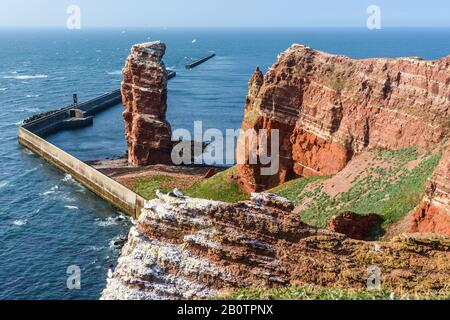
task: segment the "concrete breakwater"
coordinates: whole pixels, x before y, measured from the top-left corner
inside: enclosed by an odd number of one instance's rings
[[[33,120],[24,123],[19,129],[18,141],[22,145],[65,172],[71,175],[76,180],[93,192],[110,203],[117,207],[125,213],[135,218],[139,217],[141,210],[144,206],[145,199],[135,193],[129,189],[100,172],[89,165],[64,151],[45,140],[44,135],[61,130],[92,124],[92,116],[101,111],[107,108],[118,104],[121,100],[120,89],[112,92],[82,103],[64,108],[46,115],[33,117]]]
[[[191,69],[211,59],[217,55],[214,53],[212,54],[200,59],[186,65],[186,69]]]
[[[35,134],[40,136],[44,136],[61,130],[87,126],[92,124],[94,115],[104,110],[121,102],[121,91],[119,89],[79,104],[74,104],[56,111],[41,115],[34,116],[29,120],[26,119],[22,127]]]

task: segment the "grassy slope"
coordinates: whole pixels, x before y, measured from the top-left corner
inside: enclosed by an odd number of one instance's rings
[[[236,169],[232,168],[225,171],[221,172],[209,179],[194,183],[182,191],[186,195],[193,197],[228,202],[232,203],[249,199],[249,196],[241,191],[237,183],[230,178],[234,173]],[[161,175],[146,179],[139,180],[133,185],[133,190],[148,200],[154,199],[156,196],[155,194],[157,190],[166,193],[174,189],[177,185],[176,178]]]
[[[357,177],[348,191],[332,198],[323,191],[320,181],[324,181],[330,177],[312,177],[296,179],[268,191],[284,197],[292,201],[296,204],[302,203],[306,200],[311,200],[308,206],[301,213],[302,219],[307,223],[320,227],[325,227],[330,217],[344,211],[351,211],[361,214],[376,213],[383,217],[386,225],[396,222],[413,209],[419,202],[425,191],[425,182],[432,173],[440,159],[441,154],[428,154],[421,157],[413,147],[394,151],[379,151],[375,160],[391,164],[388,169],[373,165],[363,174]],[[230,168],[209,179],[195,183],[181,191],[190,196],[233,203],[239,201],[248,200],[249,196],[242,192],[237,183],[230,178],[235,172],[235,168]],[[147,180],[140,180],[135,183],[134,190],[139,194],[148,199],[154,199],[156,190],[168,192],[176,186],[175,178],[161,175]],[[406,169],[409,162],[420,159],[420,163],[412,170]],[[318,186],[314,189],[306,188],[314,183]]]
[[[235,171],[234,167],[219,173],[209,179],[195,183],[191,186],[183,191],[188,196],[207,199],[227,202],[232,203],[247,200],[249,199],[249,196],[240,190],[239,185],[233,180],[231,178]]]
[[[315,182],[326,180],[328,177],[313,176],[313,177],[300,178],[295,180],[292,180],[286,183],[272,189],[268,191],[275,194],[276,194],[289,200],[296,204],[300,203],[299,202],[299,197],[307,186]]]
[[[167,193],[174,189],[175,185],[175,179],[169,176],[159,175],[160,176],[155,176],[149,179],[142,179],[135,182],[133,188],[134,191],[146,199],[151,200],[156,198],[156,191],[159,190],[163,192]]]
[[[396,222],[417,206],[425,191],[425,183],[440,160],[441,154],[427,154],[421,158],[415,148],[407,148],[395,151],[380,151],[375,160],[390,163],[389,169],[373,166],[368,169],[365,174],[357,177],[348,191],[340,194],[333,198],[324,192],[320,184],[313,190],[305,191],[306,186],[321,179],[316,177],[310,178],[300,178],[270,191],[288,198],[296,204],[302,203],[309,199],[313,201],[301,212],[302,219],[307,223],[320,227],[325,227],[330,217],[344,211],[351,211],[361,214],[376,213],[383,217],[385,225]],[[407,168],[407,164],[420,158],[420,162],[412,171]]]
[[[390,292],[382,290],[378,291],[358,290],[360,291],[307,286],[308,287],[290,287],[279,289],[244,289],[233,292],[231,295],[223,298],[234,300],[390,300],[391,298],[398,300],[446,300],[450,299],[450,295],[448,292],[440,294],[441,293],[432,293],[425,295],[393,295],[392,297]]]

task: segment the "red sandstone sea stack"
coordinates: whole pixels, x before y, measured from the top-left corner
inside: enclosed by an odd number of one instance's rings
[[[415,146],[422,150],[428,149],[435,143],[439,143],[447,139],[450,129],[450,57],[435,61],[425,61],[418,58],[383,58],[358,60],[317,51],[301,45],[294,45],[285,52],[264,76],[258,68],[250,81],[242,129],[280,129],[280,171],[274,176],[264,176],[260,174],[261,165],[244,164],[238,166],[239,181],[245,191],[259,191],[274,187],[292,178],[317,175],[323,176],[335,174],[343,169],[354,155],[365,149],[379,147],[394,149]]]
[[[134,45],[123,69],[122,98],[126,110],[123,114],[126,130],[126,138],[128,145],[128,160],[130,164],[138,166],[170,163],[170,155],[172,148],[171,133],[171,125],[166,121],[167,99],[167,71],[162,61],[166,48],[165,44],[161,42],[151,42]]]

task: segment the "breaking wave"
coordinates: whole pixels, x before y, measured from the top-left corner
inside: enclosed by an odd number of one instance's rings
[[[117,225],[117,222],[115,218],[113,217],[108,217],[107,219],[103,220],[98,220],[95,224],[101,227],[106,227],[110,226]]]
[[[72,176],[73,175],[67,174],[66,174],[62,180],[64,182],[75,182],[75,181]]]
[[[18,226],[22,226],[26,225],[28,221],[26,220],[28,219],[18,219],[20,220],[15,220],[13,223],[13,225]]]

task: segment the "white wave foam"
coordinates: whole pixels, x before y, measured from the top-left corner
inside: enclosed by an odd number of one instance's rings
[[[26,220],[28,219],[18,219],[20,220],[15,220],[13,223],[13,225],[18,226],[22,226],[26,225],[28,221]]]
[[[116,71],[107,72],[108,75],[120,75],[122,74],[122,70],[114,70]]]
[[[21,113],[26,112],[35,113],[40,112],[40,109],[36,108],[25,108],[21,109],[16,109],[12,111],[16,113]]]
[[[49,78],[48,77],[48,75],[41,74],[38,74],[34,75],[21,75],[9,76],[5,76],[2,78],[7,79],[24,80],[41,79]]]
[[[86,190],[86,188],[80,183],[74,179],[72,175],[68,174],[66,174],[61,180],[62,182],[75,185],[78,187],[78,191],[84,193]]]
[[[96,222],[96,226],[97,225],[101,227],[106,227],[114,225],[117,225],[117,221],[112,217],[108,217],[108,218],[104,220],[100,220]]]
[[[59,187],[60,186],[56,185],[54,186],[49,190],[41,194],[43,196],[48,196],[48,195],[56,193],[59,189]]]
[[[34,113],[42,111],[38,108],[25,108],[24,110],[25,112],[29,112]]]
[[[26,98],[36,98],[41,96],[38,94],[34,94],[36,95],[26,95]]]
[[[97,246],[90,246],[89,249],[93,251],[99,251],[103,250],[103,247]]]
[[[118,216],[114,219],[119,222],[127,221],[130,218],[126,216],[120,212],[118,212],[119,216]]]
[[[0,88],[0,91],[6,91],[8,89],[6,88]]]
[[[70,210],[78,210],[80,209],[76,206],[67,205],[63,207]]]
[[[62,180],[64,182],[74,182],[74,180],[72,176],[73,175],[67,174],[66,174]]]

